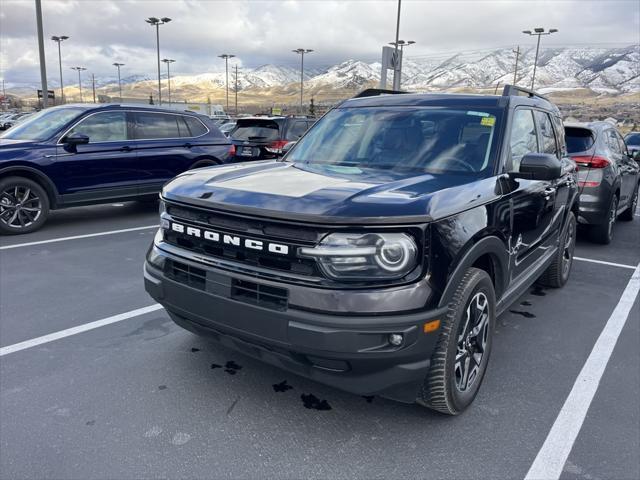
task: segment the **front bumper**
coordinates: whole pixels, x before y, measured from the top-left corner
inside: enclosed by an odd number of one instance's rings
[[[378,395],[404,402],[414,402],[430,366],[430,359],[439,335],[439,329],[428,333],[423,332],[424,323],[445,317],[446,309],[388,314],[367,314],[331,312],[305,309],[291,304],[266,306],[257,304],[248,297],[234,296],[234,285],[239,282],[244,286],[251,284],[271,288],[273,283],[194,262],[152,247],[155,256],[154,265],[147,261],[144,268],[145,288],[150,295],[165,308],[175,323],[195,333],[208,336],[231,348],[281,368],[342,390],[362,395]],[[196,285],[183,279],[170,278],[166,267],[177,262],[188,269],[196,269],[201,276],[204,271],[206,278]],[[403,335],[403,342],[399,347],[389,344],[389,335],[393,333]],[[303,287],[310,299],[322,289]],[[334,291],[334,299],[338,296],[349,297],[349,291]],[[384,292],[376,291],[377,299]],[[156,268],[162,262],[166,268]],[[391,299],[403,297],[391,295]]]

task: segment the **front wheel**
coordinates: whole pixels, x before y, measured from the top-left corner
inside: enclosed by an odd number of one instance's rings
[[[469,268],[460,283],[449,306],[439,339],[432,357],[431,368],[424,381],[417,403],[448,415],[457,415],[463,412],[473,401],[483,380],[490,354],[496,315],[495,310],[495,294],[492,280],[485,271],[475,268]]]
[[[49,212],[49,199],[44,189],[37,183],[30,179],[22,177],[8,177],[0,180],[0,234],[25,234],[39,229],[45,222]]]
[[[634,193],[629,204],[629,207],[620,215],[620,219],[624,221],[633,221],[635,213],[637,209],[640,186],[639,184],[635,189]]]
[[[561,237],[559,247],[553,262],[542,275],[537,282],[543,285],[554,288],[559,288],[565,285],[569,278],[572,265],[576,241],[576,220],[573,212],[569,212],[564,233]]]

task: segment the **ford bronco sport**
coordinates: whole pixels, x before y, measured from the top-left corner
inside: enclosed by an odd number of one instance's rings
[[[185,172],[163,187],[161,202],[161,226],[147,255],[144,271],[146,289],[180,326],[279,367],[350,392],[418,403],[447,414],[459,414],[472,402],[484,377],[491,350],[496,317],[536,282],[559,288],[569,279],[575,243],[577,202],[576,165],[567,155],[559,110],[542,96],[509,85],[501,96],[398,94],[369,90],[331,110],[299,140],[281,160],[228,165]]]

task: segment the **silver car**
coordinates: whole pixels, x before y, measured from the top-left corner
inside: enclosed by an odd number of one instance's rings
[[[578,179],[580,191],[580,208],[578,222],[588,226],[590,237],[595,243],[610,244],[613,234],[613,227],[617,219],[632,221],[637,206],[640,177],[640,168],[630,155],[624,140],[614,126],[608,122],[594,122],[586,124],[565,124],[566,139],[568,152],[578,166]]]

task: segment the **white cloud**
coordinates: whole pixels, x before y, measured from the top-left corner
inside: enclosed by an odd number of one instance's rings
[[[349,58],[371,61],[378,59],[381,46],[395,38],[396,1],[344,1],[289,0],[285,1],[109,0],[43,0],[48,77],[57,79],[57,53],[55,43],[49,40],[51,35],[67,35],[72,38],[63,43],[63,70],[67,83],[74,80],[70,66],[83,65],[100,77],[115,75],[114,61],[124,62],[123,75],[154,75],[156,70],[155,41],[154,29],[143,21],[150,16],[168,16],[174,20],[161,28],[161,56],[176,59],[172,69],[177,74],[222,70],[224,62],[216,56],[222,53],[235,53],[242,64],[253,66],[262,64],[297,65],[298,59],[290,50],[299,46],[316,50],[304,60],[311,66],[324,66]],[[534,40],[519,33],[524,29],[540,26],[560,29],[559,33],[544,39],[546,44],[640,43],[640,3],[635,0],[610,0],[604,1],[574,0],[410,1],[404,0],[401,24],[401,38],[418,42],[405,55],[412,56],[519,44],[531,44]],[[32,0],[0,0],[0,56],[2,76],[12,82],[35,82],[39,77],[34,5]]]

